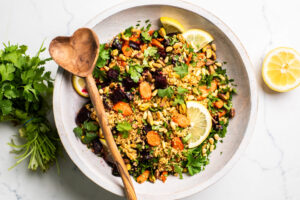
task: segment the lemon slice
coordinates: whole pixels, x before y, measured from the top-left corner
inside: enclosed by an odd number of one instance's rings
[[[166,31],[166,33],[173,33],[180,32],[180,33],[184,32],[184,28],[182,24],[178,21],[175,19],[168,17],[161,17],[160,20],[162,24]]]
[[[284,92],[289,91],[295,88],[300,85],[300,54],[295,50],[291,48],[285,47],[280,47],[272,50],[268,53],[264,60],[262,70],[262,74],[264,82],[273,90],[279,92]]]
[[[187,42],[191,44],[191,45],[194,49],[195,52],[197,52],[205,46],[214,40],[214,38],[207,32],[203,30],[199,29],[190,29],[183,33],[183,36]]]
[[[212,125],[212,121],[211,116],[209,112],[206,107],[199,102],[197,101],[189,101],[186,103],[187,107],[187,115],[189,118],[191,122],[191,127],[189,131],[190,132],[190,136],[188,140],[188,144],[189,148],[193,148],[201,144],[208,136],[210,132]]]
[[[88,92],[86,86],[85,80],[82,78],[78,76],[73,75],[72,78],[72,83],[75,90],[80,96],[85,97],[89,97]]]

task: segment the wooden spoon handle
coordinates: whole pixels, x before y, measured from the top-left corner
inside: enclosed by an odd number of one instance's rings
[[[126,193],[127,199],[131,200],[135,200],[137,199],[133,185],[125,164],[117,147],[107,121],[105,114],[105,110],[103,104],[102,98],[101,98],[94,79],[92,75],[93,74],[91,74],[86,77],[86,81],[88,90],[90,97],[91,100],[95,108],[98,119],[99,119],[99,123],[102,129],[103,133],[104,136],[108,146],[108,148],[112,155],[116,165],[122,178],[123,183],[125,187],[125,191]]]

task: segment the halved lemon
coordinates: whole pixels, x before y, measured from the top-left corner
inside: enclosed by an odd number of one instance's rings
[[[180,33],[184,32],[184,28],[182,24],[177,20],[169,17],[161,17],[160,20],[162,24],[166,31],[166,33],[173,33],[180,32]]]
[[[212,125],[212,121],[211,116],[209,112],[206,107],[199,102],[197,101],[189,101],[185,104],[187,105],[187,115],[189,118],[191,122],[191,127],[189,131],[190,137],[189,135],[188,144],[189,148],[193,148],[201,144],[208,136],[210,132]]]
[[[207,45],[208,44],[214,40],[214,38],[207,32],[203,30],[199,29],[190,29],[183,33],[183,36],[187,42],[191,44],[191,45],[194,49],[195,52],[197,52]]]
[[[286,92],[291,90],[295,88],[300,85],[300,54],[295,50],[291,48],[285,47],[280,47],[272,50],[267,54],[264,60],[262,68],[262,74],[264,82],[273,90],[279,92]]]
[[[87,92],[86,84],[84,79],[78,76],[74,75],[72,77],[72,83],[75,90],[80,96],[85,97],[89,97],[88,90]]]

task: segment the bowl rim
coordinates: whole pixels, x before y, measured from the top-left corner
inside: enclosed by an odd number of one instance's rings
[[[228,173],[229,171],[242,155],[246,148],[250,140],[254,130],[255,122],[257,117],[258,101],[257,84],[252,64],[246,51],[239,39],[227,25],[217,17],[208,11],[195,4],[181,0],[142,0],[144,1],[136,0],[126,0],[103,11],[89,21],[85,26],[86,27],[93,28],[98,23],[110,16],[127,9],[142,6],[151,6],[155,5],[162,6],[171,6],[180,8],[197,14],[207,19],[220,29],[229,39],[233,44],[237,50],[244,64],[249,80],[251,109],[248,124],[245,131],[244,136],[241,141],[240,144],[231,158],[221,169],[205,182],[201,184],[196,184],[194,187],[184,191],[168,195],[167,198],[173,199],[177,199],[186,197],[201,191],[215,183]],[[118,190],[115,185],[108,178],[100,177],[95,177],[92,169],[87,166],[72,149],[67,138],[64,134],[66,132],[62,121],[61,108],[59,98],[59,88],[62,83],[64,70],[62,68],[58,68],[57,74],[55,80],[53,98],[53,110],[55,122],[57,129],[63,145],[70,158],[87,177],[95,183],[108,191],[120,196],[124,196],[123,190]],[[142,196],[146,194],[136,192],[138,196]]]

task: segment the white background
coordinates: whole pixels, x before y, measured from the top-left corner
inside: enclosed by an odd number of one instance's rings
[[[275,47],[282,46],[288,46],[300,51],[300,30],[299,26],[300,12],[300,0],[249,0],[245,1],[235,0],[191,0],[189,1],[202,7],[216,15],[230,27],[240,39],[247,51],[254,66],[259,90],[259,106],[258,117],[253,137],[246,151],[240,160],[224,178],[214,185],[202,192],[185,199],[194,200],[198,199],[213,200],[219,199],[232,200],[280,200],[284,199],[295,200],[300,199],[300,155],[298,150],[300,139],[300,88],[287,93],[275,93],[271,91],[263,84],[261,76],[261,68],[262,60],[268,51]],[[44,39],[47,47],[51,39],[58,35],[68,35],[102,11],[121,2],[120,0],[86,0],[82,1],[66,0],[62,1],[58,0],[0,0],[0,41],[14,43],[25,44],[29,46],[29,53],[33,55],[37,50]],[[57,174],[55,167],[45,174],[28,172],[26,162],[9,171],[8,169],[15,161],[12,154],[8,154],[11,148],[6,144],[17,131],[11,124],[0,123],[0,200],[55,200],[110,199],[122,199],[97,186],[84,176],[71,161],[67,155],[60,159],[61,174]],[[53,62],[49,62],[46,68],[52,71],[54,78],[57,67]],[[48,57],[47,51],[41,56]]]

